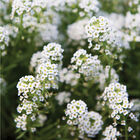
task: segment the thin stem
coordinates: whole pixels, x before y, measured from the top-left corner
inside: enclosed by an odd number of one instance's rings
[[[128,140],[128,133],[127,122],[125,125],[125,140]],[[126,121],[126,116],[125,118],[125,123]]]
[[[125,140],[128,140],[128,136],[127,125],[125,125]]]

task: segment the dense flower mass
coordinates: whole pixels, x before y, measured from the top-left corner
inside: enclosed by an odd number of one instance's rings
[[[36,78],[42,82],[45,82],[45,88],[49,89],[50,87],[54,88],[58,88],[57,85],[57,83],[56,83],[58,79],[58,66],[56,64],[52,64],[49,62],[45,63],[40,64],[37,70],[37,74]]]
[[[108,18],[101,16],[98,17],[100,18],[93,17],[91,18],[85,28],[86,33],[88,38],[89,46],[89,48],[93,48],[93,50],[99,51],[106,54],[111,56],[114,52],[115,51],[119,53],[121,52],[123,47],[125,46],[127,48],[128,46],[125,41],[124,41],[122,36],[120,32],[113,27],[110,20]]]
[[[44,72],[48,71],[49,72],[48,70],[52,70],[50,69],[54,70],[54,74],[59,73],[53,69],[56,69],[58,66],[59,63],[61,66],[61,63],[63,56],[62,54],[64,50],[62,49],[60,44],[54,43],[49,43],[48,45],[43,47],[43,51],[41,52],[39,51],[33,54],[30,62],[31,67],[35,69],[37,73],[43,72],[43,70],[45,70]],[[48,76],[45,74],[44,76],[42,75],[43,77],[46,76],[44,77]],[[42,67],[40,66],[41,64],[42,66]],[[46,63],[45,65],[43,64]],[[51,75],[51,72],[50,73]]]
[[[78,0],[80,1],[75,0],[69,1],[71,0],[57,0],[57,2],[55,1],[49,2],[50,7],[55,7],[56,10],[63,11],[70,11],[68,10],[73,9],[72,11],[73,13],[77,13],[82,17],[84,17],[86,14],[91,15],[92,15],[92,12],[98,12],[99,8],[99,4],[98,0]]]
[[[108,19],[104,17],[100,16],[99,18],[93,17],[91,18],[89,22],[86,26],[86,29],[87,37],[91,38],[98,41],[103,41],[107,39],[106,37],[107,35],[111,30],[110,24]]]
[[[45,59],[49,59],[55,62],[60,62],[61,61],[63,57],[62,52],[63,54],[63,48],[62,50],[61,45],[54,43],[49,43],[46,47],[45,45],[42,52],[42,56],[43,55]]]
[[[121,135],[122,134],[118,131],[117,130],[116,128],[111,125],[107,127],[106,128],[104,132],[103,131],[103,136],[104,136],[106,137],[102,139],[104,140],[117,140],[117,137]]]
[[[25,95],[22,95],[26,98],[27,97],[28,99],[27,93],[30,92],[31,92],[32,95],[37,87],[38,89],[40,85],[40,82],[37,83],[35,80],[35,77],[31,76],[33,75],[28,75],[30,76],[26,76],[21,78],[20,79],[17,85],[18,91],[18,93],[19,97],[22,93]]]
[[[139,139],[140,135],[137,131],[140,130],[139,122],[140,116],[139,84],[140,82],[139,48],[140,40],[140,0],[111,0],[28,0],[0,0],[0,53],[1,57],[0,70],[0,95],[2,99],[2,104],[9,103],[2,107],[2,126],[7,130],[2,131],[2,138],[7,139],[11,139],[17,137],[16,139],[32,139],[41,140],[46,138],[50,140],[60,139],[65,140],[69,139],[76,140],[80,139],[89,140],[93,139],[102,140],[112,140],[123,139],[127,140],[135,138]],[[19,100],[15,100],[15,83],[18,91],[17,95]],[[13,109],[17,105],[17,114],[15,114]],[[17,129],[16,133],[13,133],[14,129],[13,123]],[[119,83],[121,81],[128,82],[123,85]],[[14,124],[10,116],[14,116]],[[5,128],[4,124],[8,124]],[[17,83],[17,78],[20,81]]]
[[[80,49],[76,52],[75,52],[71,60],[72,65],[73,63],[72,68],[73,70],[77,70],[80,73],[85,75],[86,76],[90,76],[94,77],[98,75],[101,67],[100,63],[100,59],[99,61],[97,54],[96,56],[91,56],[91,54],[87,54],[86,50],[82,49]]]
[[[36,77],[34,77],[31,75],[20,78],[20,79],[17,85],[18,91],[18,96],[20,96],[20,103],[17,108],[18,113],[19,113],[23,115],[19,116],[15,119],[15,121],[17,124],[17,128],[20,128],[25,131],[25,130],[29,129],[31,132],[35,132],[36,131],[36,127],[32,127],[32,125],[28,128],[28,123],[30,120],[31,124],[35,121],[35,120],[42,125],[43,125],[42,121],[39,120],[41,119],[37,119],[35,118],[39,118],[40,115],[44,115],[43,114],[37,113],[40,109],[41,107],[46,113],[47,107],[47,98],[51,96],[51,93],[48,92],[49,89],[54,88],[54,89],[58,88],[57,82],[58,80],[58,64],[61,63],[62,57],[63,57],[61,53],[63,52],[60,45],[55,43],[50,43],[47,48],[47,46],[45,46],[43,51],[41,52],[36,53],[31,60],[31,65],[36,68]],[[53,61],[56,62],[54,64]],[[51,48],[49,48],[50,45]],[[33,125],[33,126],[37,126],[35,125]],[[55,59],[56,61],[53,60]],[[26,113],[24,114],[21,113]]]
[[[65,112],[65,113],[68,118],[67,124],[72,125],[77,125],[79,123],[81,116],[87,112],[87,106],[84,102],[80,100],[76,101],[77,100],[72,100],[71,103],[67,104],[67,108]]]
[[[20,0],[15,0],[13,1],[12,10],[12,18],[14,16],[15,12],[19,15],[20,15],[24,12],[29,12],[31,10],[31,6],[32,4],[31,0],[24,0],[18,1]]]
[[[81,135],[87,134],[89,138],[90,137],[95,137],[95,135],[99,133],[99,132],[102,128],[103,123],[102,118],[102,117],[99,113],[92,111],[88,112],[87,112],[83,115],[82,116],[79,120],[80,120],[78,126],[80,133],[81,138],[83,136]]]
[[[111,116],[111,118],[115,118],[116,120],[120,120],[123,114],[123,116],[125,116],[129,114],[129,117],[134,120],[137,121],[137,116],[136,118],[134,114],[130,112],[130,108],[131,109],[133,105],[130,101],[129,103],[128,96],[128,94],[126,88],[126,86],[124,85],[119,84],[121,83],[112,83],[107,87],[105,88],[104,92],[101,97],[107,104],[112,111]]]
[[[34,9],[32,8],[36,8],[37,11],[38,11],[42,10],[40,8],[45,8],[47,4],[47,1],[43,0],[32,0],[34,1],[30,0],[24,0],[18,1],[20,0],[14,0],[12,6],[12,15],[11,13],[13,19],[15,13],[18,13],[16,14],[21,15],[25,12],[32,12],[34,11],[30,11]],[[40,7],[38,10],[36,7]]]

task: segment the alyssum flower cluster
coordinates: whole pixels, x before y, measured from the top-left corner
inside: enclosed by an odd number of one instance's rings
[[[99,113],[92,111],[88,112],[88,109],[86,104],[81,100],[72,100],[71,103],[67,104],[67,108],[65,112],[66,115],[68,119],[67,122],[68,125],[77,125],[79,133],[79,137],[82,138],[84,138],[85,135],[88,135],[88,137],[93,137],[97,134],[98,134],[102,127],[103,123],[101,115]]]
[[[43,121],[41,121],[39,116],[42,115],[41,111],[45,114],[48,110],[47,109],[48,103],[47,99],[52,95],[48,92],[49,89],[54,88],[54,89],[58,88],[57,82],[58,80],[58,65],[61,61],[62,59],[62,55],[63,49],[61,49],[61,45],[55,43],[51,43],[46,46],[44,46],[44,50],[41,53],[42,57],[39,61],[36,74],[36,78],[31,75],[23,77],[20,79],[17,85],[18,91],[18,95],[20,98],[20,103],[17,108],[18,113],[23,114],[16,117],[15,122],[17,123],[16,127],[19,128],[20,128],[25,131],[28,129],[28,130],[33,132],[36,131],[36,127],[38,123],[41,125],[43,125],[39,123]],[[58,64],[54,62],[54,58],[53,60],[54,57],[56,61],[57,59]],[[50,56],[51,57],[46,57],[46,54]],[[28,122],[30,122],[30,124],[28,127]],[[50,51],[49,47],[51,47],[51,49]],[[40,110],[40,107],[41,108],[43,109]],[[48,47],[48,49],[46,49],[47,47]],[[34,127],[31,126],[33,125]]]

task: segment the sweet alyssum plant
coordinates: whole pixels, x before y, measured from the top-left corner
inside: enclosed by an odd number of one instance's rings
[[[0,22],[0,44],[1,56],[6,58],[10,53],[10,49],[17,50],[16,58],[20,58],[25,48],[28,48],[26,52],[28,58],[28,67],[30,75],[26,75],[20,78],[17,84],[18,94],[18,100],[17,113],[14,118],[15,125],[17,129],[17,139],[39,139],[43,140],[47,138],[50,139],[89,139],[110,140],[123,139],[121,140],[135,139],[138,130],[139,114],[139,109],[137,109],[140,104],[139,100],[130,100],[129,95],[129,89],[127,93],[127,86],[123,85],[118,74],[120,70],[123,70],[122,66],[126,57],[125,53],[135,47],[135,43],[139,42],[140,38],[139,29],[140,29],[139,18],[140,10],[139,1],[135,2],[133,1],[129,2],[129,8],[123,16],[117,13],[108,13],[103,10],[104,3],[97,0],[19,0],[5,1],[0,2],[4,7],[0,9],[3,16],[2,22]],[[1,84],[4,80],[1,77]],[[9,6],[12,9],[8,11]],[[3,15],[8,15],[7,17]]]

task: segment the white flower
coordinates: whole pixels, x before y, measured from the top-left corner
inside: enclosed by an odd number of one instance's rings
[[[63,56],[62,55],[63,50],[59,44],[53,43],[51,43],[47,46],[49,47],[44,47],[44,49],[40,54],[40,52],[34,55],[32,59],[31,63],[33,67],[37,67],[36,73],[36,77],[34,77],[31,75],[26,76],[21,78],[20,79],[17,85],[18,91],[18,96],[20,96],[20,100],[21,102],[19,106],[17,107],[17,111],[20,113],[25,113],[24,116],[24,121],[25,122],[21,123],[22,119],[21,115],[20,117],[19,115],[15,120],[17,124],[18,125],[15,125],[25,131],[28,127],[28,131],[29,129],[31,132],[35,132],[36,131],[35,124],[30,124],[30,126],[28,126],[28,119],[31,119],[33,123],[35,120],[38,121],[39,124],[43,125],[44,121],[46,120],[46,116],[41,116],[39,115],[44,115],[39,112],[41,108],[42,113],[43,111],[43,110],[48,104],[49,103],[45,100],[49,97],[53,95],[47,91],[48,89],[53,88],[58,88],[57,82],[58,80],[58,67],[60,64]],[[52,58],[56,58],[55,60]],[[27,128],[26,129],[26,124],[27,126]],[[33,125],[34,127],[31,126]],[[26,119],[27,117],[27,121]]]
[[[76,101],[77,100],[72,100],[71,103],[67,104],[67,108],[65,112],[65,113],[68,118],[68,120],[71,120],[73,125],[77,125],[80,119],[81,115],[85,114],[87,111],[87,106],[84,102],[80,100]]]
[[[121,115],[119,114],[123,114],[125,116],[130,113],[130,108],[133,106],[129,107],[131,103],[129,103],[128,98],[128,94],[126,90],[126,86],[122,85],[119,83],[112,83],[107,87],[105,88],[104,92],[101,97],[106,103],[108,106],[112,111],[111,117],[113,118],[117,118],[115,119],[120,120]],[[134,119],[133,115],[130,114],[131,119]]]
[[[68,84],[72,86],[75,86],[78,82],[79,77],[80,79],[80,74],[76,73],[75,73],[71,70],[66,69],[68,68],[63,68],[63,69],[59,71],[59,74],[60,82],[66,82],[64,83]]]
[[[106,137],[102,139],[104,140],[116,140],[118,136],[120,136],[121,135],[119,131],[117,131],[117,129],[111,125],[107,127],[106,128],[104,132],[103,130],[103,136],[104,136]]]
[[[42,56],[43,55],[45,59],[49,59],[53,61],[57,61],[60,62],[62,60],[63,56],[62,54],[64,50],[62,49],[60,44],[54,43],[49,43],[46,47],[45,45],[42,52]]]
[[[70,39],[78,41],[85,39],[86,39],[85,28],[86,22],[87,24],[88,19],[83,19],[81,20],[80,20],[70,25],[68,25],[67,33]]]
[[[5,56],[7,52],[6,49],[7,45],[8,47],[9,39],[8,31],[5,27],[1,27],[0,25],[0,52],[2,56]]]
[[[70,100],[71,93],[67,92],[63,91],[65,92],[59,92],[57,96],[55,96],[56,100],[58,101],[59,105],[61,105],[65,103],[68,103]]]
[[[128,33],[126,35],[127,40],[130,41],[135,41],[139,42],[140,40],[140,32],[139,34],[140,28],[140,23],[139,25],[140,21],[140,17],[139,19],[140,11],[139,9],[139,12],[135,14],[131,14],[130,12],[127,12],[125,19],[125,27],[128,31]]]
[[[74,53],[73,57],[71,59],[71,63],[73,63],[72,68],[74,70],[78,70],[79,73],[83,74],[87,77],[91,77],[89,76],[96,77],[98,75],[101,68],[100,61],[98,58],[98,56],[91,56],[91,54],[87,54],[86,50],[80,49],[78,51]]]
[[[23,14],[23,12],[29,12],[31,10],[31,6],[32,4],[31,0],[14,0],[12,4],[12,14],[11,15],[13,19],[15,12],[19,15]]]
[[[87,112],[81,116],[78,126],[80,133],[88,135],[88,137],[95,137],[95,135],[97,135],[102,128],[103,123],[102,118],[99,113],[92,111],[88,112]]]

